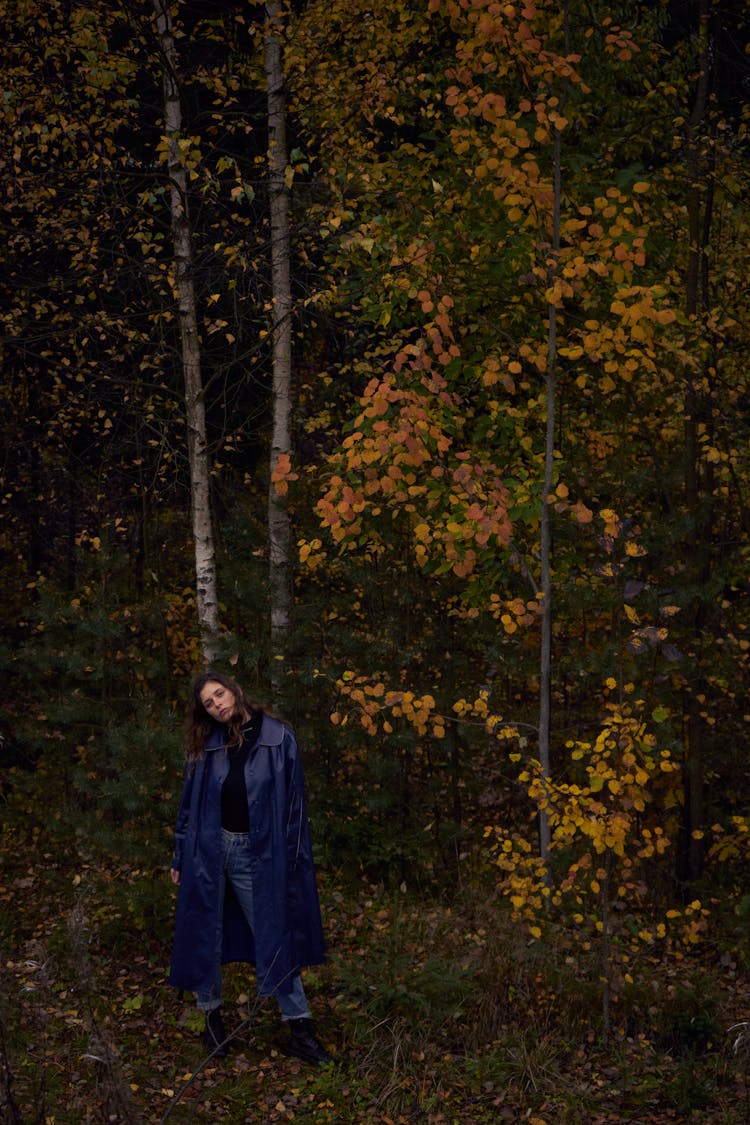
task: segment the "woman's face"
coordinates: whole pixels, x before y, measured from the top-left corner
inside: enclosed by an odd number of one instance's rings
[[[200,700],[207,714],[221,723],[228,723],[235,712],[237,707],[237,700],[235,694],[218,682],[208,681],[202,688],[200,692]]]

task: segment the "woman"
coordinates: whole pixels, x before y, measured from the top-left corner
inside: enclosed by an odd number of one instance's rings
[[[299,971],[302,966],[323,963],[325,952],[305,800],[302,766],[291,727],[262,711],[233,679],[213,671],[196,679],[188,712],[185,783],[177,820],[171,878],[179,887],[170,984],[196,992],[198,1008],[206,1014],[204,1041],[218,1057],[227,1054],[227,1037],[221,1015],[221,964],[231,961],[254,962],[260,995],[274,995],[291,1033],[281,1049],[314,1064],[329,1061],[329,1056],[316,1037]]]

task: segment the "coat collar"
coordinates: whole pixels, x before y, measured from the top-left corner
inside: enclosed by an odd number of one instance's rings
[[[258,743],[267,746],[279,746],[283,741],[286,729],[285,725],[279,720],[264,713]],[[206,752],[224,748],[226,741],[226,728],[222,723],[213,725],[206,739],[205,748]]]

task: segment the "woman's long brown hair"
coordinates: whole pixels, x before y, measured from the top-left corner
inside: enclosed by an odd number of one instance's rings
[[[236,681],[222,673],[208,672],[197,678],[193,685],[191,701],[188,705],[186,716],[185,743],[187,761],[194,763],[204,756],[206,738],[215,725],[203,706],[200,696],[203,689],[209,682],[218,683],[234,694],[238,710],[227,725],[228,736],[226,746],[231,747],[240,745],[243,737],[242,727],[248,716],[263,714],[263,708],[252,700]]]

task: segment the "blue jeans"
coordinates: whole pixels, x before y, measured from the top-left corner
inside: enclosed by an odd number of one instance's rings
[[[210,993],[197,993],[197,1007],[207,1013],[221,1005],[221,979],[222,927],[224,900],[227,881],[231,883],[249,926],[253,928],[253,896],[251,862],[248,837],[246,833],[233,833],[222,829],[222,873],[219,890],[218,917],[215,951],[214,981]],[[276,994],[283,1020],[311,1017],[300,974],[296,973],[292,979],[290,991]]]

